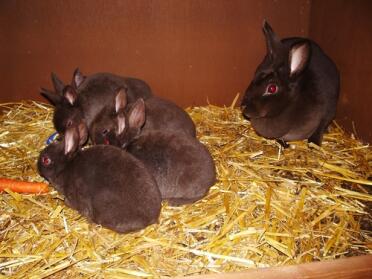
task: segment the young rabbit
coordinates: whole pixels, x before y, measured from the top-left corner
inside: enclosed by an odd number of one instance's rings
[[[54,106],[53,123],[56,130],[59,134],[64,134],[67,127],[73,126],[77,126],[81,123],[85,123],[84,119],[84,115],[82,110],[80,106],[78,106],[76,101],[77,95],[75,88],[69,85],[64,85],[64,83],[58,79],[58,78],[53,72],[51,76],[53,83],[55,92],[41,87],[41,95],[43,96]]]
[[[128,232],[142,229],[149,225],[157,222],[161,207],[161,197],[154,178],[140,161],[118,147],[106,145],[98,145],[77,151],[79,138],[84,136],[76,127],[69,127],[65,133],[64,139],[60,142],[55,142],[46,147],[40,154],[37,165],[39,174],[55,186],[56,190],[65,196],[65,203],[93,222],[120,233]]]
[[[55,108],[53,120],[54,125],[58,133],[63,134],[67,127],[77,125],[82,121],[89,127],[96,116],[105,106],[110,105],[115,97],[116,89],[120,87],[127,88],[128,100],[132,102],[139,98],[147,99],[152,95],[150,87],[143,81],[138,79],[122,77],[108,73],[99,73],[86,77],[77,68],[73,75],[72,85],[65,86],[63,82],[52,72],[52,80],[55,90],[55,92],[42,88],[41,95],[45,97]]]
[[[146,118],[145,122],[142,128],[142,132],[153,130],[167,131],[177,133],[183,133],[194,138],[196,135],[195,125],[189,115],[182,109],[173,103],[157,97],[153,96],[145,100]],[[119,110],[129,111],[133,104],[127,104],[127,94],[125,89],[121,87],[117,92],[115,99],[115,104],[108,106],[99,113],[91,124],[89,133],[94,144],[101,143],[110,143],[115,145],[116,137],[117,117]]]
[[[308,39],[300,38],[287,38],[280,41],[268,23],[264,22],[263,31],[266,39],[267,53],[262,62],[256,70],[255,76],[246,91],[241,106],[243,115],[250,120],[253,127],[257,133],[267,138],[273,138],[286,145],[285,141],[301,140],[306,139],[310,142],[321,145],[323,134],[335,115],[339,92],[339,74],[335,65],[316,43]]]
[[[184,133],[178,133],[164,130],[152,130],[142,131],[145,121],[145,103],[142,99],[138,99],[126,114],[118,104],[118,110],[117,119],[108,125],[111,129],[105,136],[96,138],[96,143],[104,142],[121,146],[141,161],[155,178],[163,199],[168,200],[171,205],[178,205],[195,202],[206,195],[209,189],[216,182],[216,176],[214,162],[207,148],[194,137],[189,136]]]

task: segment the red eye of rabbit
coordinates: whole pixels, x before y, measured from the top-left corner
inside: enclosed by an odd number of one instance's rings
[[[49,166],[51,162],[51,159],[47,156],[43,156],[41,160],[42,164],[45,166]]]
[[[278,86],[274,84],[270,84],[267,86],[266,93],[273,94],[277,93],[278,89]]]
[[[104,139],[104,143],[105,145],[109,145],[110,144],[109,140],[105,137]]]

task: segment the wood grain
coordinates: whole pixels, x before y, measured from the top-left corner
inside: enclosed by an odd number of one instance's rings
[[[310,4],[305,0],[287,0],[281,1],[267,0],[257,1],[235,0],[165,0],[157,1],[145,0],[47,1],[15,1],[0,1],[0,16],[4,42],[0,44],[0,81],[2,85],[0,92],[0,101],[27,99],[43,100],[39,95],[39,87],[51,87],[50,72],[54,71],[66,82],[70,81],[74,69],[78,66],[87,74],[103,71],[142,78],[150,84],[156,94],[172,100],[184,107],[194,105],[206,105],[208,99],[212,104],[229,105],[238,92],[244,92],[250,81],[256,67],[265,54],[265,44],[261,29],[263,19],[267,18],[281,36],[296,35],[304,36],[308,34]]]
[[[336,260],[317,262],[306,264],[288,266],[269,268],[250,270],[238,273],[230,273],[196,276],[182,277],[185,279],[295,279],[304,278],[309,279],[313,278],[322,279],[349,279],[372,278],[372,255],[367,255],[365,256],[353,257]]]

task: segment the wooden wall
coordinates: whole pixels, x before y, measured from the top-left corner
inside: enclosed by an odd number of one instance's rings
[[[317,41],[328,54],[332,57],[339,68],[341,77],[341,92],[337,116],[337,121],[348,130],[364,141],[372,143],[372,127],[371,123],[372,109],[372,28],[372,1],[368,0],[356,0],[352,1],[344,0],[313,0],[311,8],[310,33],[310,37]]]
[[[70,81],[73,70],[78,66],[87,74],[104,71],[142,78],[148,82],[157,94],[175,101],[181,106],[204,105],[209,101],[219,105],[231,103],[237,92],[244,92],[252,76],[254,69],[262,58],[265,48],[261,27],[264,18],[268,19],[281,35],[307,35],[308,30],[310,6],[307,0],[288,0],[282,1],[264,0],[260,1],[232,0],[106,0],[23,1],[0,1],[1,34],[6,42],[0,44],[0,55],[1,65],[0,80],[2,87],[0,94],[0,101],[18,100],[23,98],[42,100],[39,96],[39,86],[51,86],[50,72],[54,71],[66,81]]]
[[[352,132],[352,119],[359,137],[372,143],[369,107],[372,98],[371,79],[372,21],[369,17],[372,11],[371,0],[350,1],[346,0],[147,0],[94,0],[34,1],[6,0],[0,2],[0,102],[28,99],[43,100],[39,95],[39,87],[51,87],[50,72],[54,71],[66,82],[70,81],[73,70],[78,67],[87,74],[103,71],[142,78],[150,84],[155,93],[172,100],[181,106],[205,105],[208,101],[216,105],[230,104],[237,92],[243,93],[249,83],[255,69],[265,53],[265,46],[261,29],[264,17],[268,20],[280,36],[309,36],[317,41],[336,62],[341,71],[342,89],[337,119]]]

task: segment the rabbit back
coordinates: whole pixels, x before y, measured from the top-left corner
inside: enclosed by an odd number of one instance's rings
[[[202,198],[208,193],[209,189],[216,181],[216,176],[214,162],[207,148],[196,139],[192,137],[181,134],[175,134],[170,132],[150,131],[141,135],[138,139],[128,146],[128,151],[144,163],[148,170],[155,178],[163,199],[168,200],[171,205],[178,205],[187,203],[191,203]]]
[[[60,178],[63,180],[66,203],[94,222],[121,233],[141,229],[157,221],[160,212],[161,204],[160,194],[153,176],[147,171],[144,165],[132,156],[116,147],[110,146],[97,145],[86,149],[78,154],[68,165]]]
[[[183,132],[190,136],[195,137],[196,135],[196,130],[195,125],[188,113],[186,112],[175,104],[172,102],[155,96],[145,100],[146,112],[146,121],[142,131],[146,131],[155,130],[164,131],[164,130],[176,133]]]

